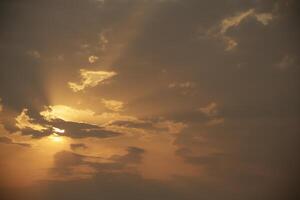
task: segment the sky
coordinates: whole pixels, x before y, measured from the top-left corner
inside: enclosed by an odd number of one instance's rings
[[[78,200],[220,200],[266,200],[297,199],[297,190],[299,185],[300,83],[299,39],[300,27],[298,16],[300,5],[297,0],[119,0],[3,0],[0,4],[0,189],[0,200],[51,200],[55,199]]]

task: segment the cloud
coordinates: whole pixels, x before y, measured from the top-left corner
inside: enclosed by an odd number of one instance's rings
[[[224,118],[214,118],[212,119],[205,124],[208,126],[214,126],[219,125],[224,123]]]
[[[36,59],[40,59],[41,57],[41,55],[39,51],[33,50],[29,50],[31,51],[27,51],[27,54],[32,57]]]
[[[3,109],[2,100],[0,97],[0,113]]]
[[[94,63],[99,59],[99,57],[94,55],[92,55],[88,57],[88,59],[89,63],[93,64]]]
[[[77,143],[75,144],[70,144],[70,148],[74,151],[80,149],[80,150],[89,148],[83,143]]]
[[[13,142],[13,140],[7,137],[2,137],[4,136],[0,137],[0,143],[7,144],[18,145],[24,147],[29,147],[32,145],[25,143],[23,143]]]
[[[237,14],[231,17],[226,18],[222,20],[220,27],[220,32],[221,34],[225,34],[226,33],[228,29],[238,26],[243,20],[250,16],[254,13],[254,9],[250,9],[250,10],[245,11]]]
[[[196,85],[194,82],[188,81],[184,81],[186,82],[173,82],[169,84],[168,83],[168,88],[171,89],[179,90],[182,95],[186,95],[190,94],[191,95],[195,94],[195,90],[194,89]]]
[[[213,116],[217,115],[218,112],[217,107],[217,103],[213,102],[212,102],[207,105],[198,109],[198,110],[204,114],[209,117],[213,117]]]
[[[102,32],[99,34],[99,42],[100,48],[102,51],[106,51],[107,49],[107,48],[109,41],[106,35],[108,31],[109,30],[106,30]]]
[[[48,123],[52,126],[59,127],[59,128],[64,130],[64,133],[57,133],[67,137],[76,138],[82,138],[93,137],[102,138],[115,137],[120,135],[120,133],[113,131],[108,130],[103,127],[98,126],[96,125],[85,123],[75,122],[69,121],[65,121],[61,119],[55,119]]]
[[[268,25],[268,23],[275,17],[270,13],[258,13],[260,14],[256,14],[254,15],[257,21],[261,22],[263,25]]]
[[[165,121],[160,121],[154,124],[153,123],[153,127],[161,129],[166,129],[169,133],[174,134],[180,133],[183,129],[187,127],[187,124],[180,122],[176,122],[169,120],[163,120]]]
[[[104,124],[109,122],[114,119],[114,115],[106,118],[106,115],[96,116],[92,111],[86,110],[78,110],[67,107],[63,107],[63,112],[55,107],[52,107],[47,110],[41,112],[40,114],[42,118],[39,119],[39,123],[34,123],[35,119],[31,118],[27,113],[29,109],[23,109],[20,115],[16,116],[16,122],[15,126],[20,130],[22,134],[26,135],[30,135],[35,138],[38,138],[50,135],[53,133],[73,138],[77,138],[94,137],[103,138],[119,136],[121,134],[115,131],[109,130],[98,124]],[[70,117],[74,115],[75,118]],[[118,117],[121,119],[123,117]]]
[[[142,162],[143,155],[146,151],[144,149],[137,147],[131,146],[126,149],[126,153],[122,155],[113,155],[105,160],[103,158],[94,156],[88,156],[75,153],[68,151],[60,151],[54,155],[54,167],[50,168],[50,172],[55,175],[60,175],[56,178],[62,179],[70,177],[81,179],[81,178],[85,178],[85,175],[88,175],[100,173],[106,172],[104,173],[114,172],[115,170],[122,171],[127,171],[128,167],[132,168],[135,164]],[[76,146],[82,146],[81,144]]]
[[[112,71],[111,72],[105,71],[90,71],[83,69],[81,69],[80,72],[81,80],[79,84],[74,82],[68,82],[69,87],[75,92],[77,92],[89,87],[94,87],[108,79],[112,78],[113,76],[117,75],[117,73]]]
[[[292,66],[295,62],[295,58],[293,56],[286,54],[288,55],[285,55],[277,65],[276,65],[278,69],[283,70],[285,70]]]
[[[119,112],[123,110],[124,104],[123,102],[115,100],[110,100],[102,99],[102,102],[106,108],[110,110],[115,112]]]
[[[188,81],[186,82],[180,82],[178,83],[174,82],[169,84],[168,87],[171,88],[191,88],[195,87],[195,84],[192,82]]]
[[[82,156],[78,154],[67,151],[62,151],[57,153],[54,156],[54,167],[50,169],[51,174],[60,176],[58,177],[61,178],[65,178],[68,176],[74,176],[78,178],[82,178],[83,177],[79,175],[83,175],[84,172],[78,173],[76,175],[75,171],[75,167],[77,167],[81,165],[84,165],[84,156]]]
[[[112,156],[110,159],[116,162],[125,163],[123,164],[140,163],[142,161],[142,157],[145,152],[145,150],[141,148],[135,147],[128,147],[127,152],[127,154],[119,156]]]
[[[254,9],[250,9],[245,11],[237,13],[234,15],[223,19],[218,26],[215,26],[210,29],[206,32],[206,35],[213,38],[221,39],[226,45],[225,51],[230,51],[234,49],[238,46],[238,42],[232,37],[228,35],[228,31],[238,26],[247,19],[251,18],[264,25],[268,25],[271,20],[273,20],[274,17],[272,13],[260,13],[258,12]]]
[[[33,122],[33,119],[29,117],[27,113],[28,111],[28,109],[24,108],[21,113],[16,117],[16,126],[20,129],[24,129],[28,128],[33,130],[42,132],[43,131],[47,129],[49,129],[48,128],[44,126]]]
[[[212,102],[207,105],[198,109],[198,111],[199,111],[205,115],[208,119],[209,121],[206,122],[205,125],[210,126],[214,126],[219,125],[224,123],[224,118],[219,116],[219,112],[217,103],[213,102]]]
[[[70,121],[74,122],[85,123],[101,125],[103,125],[111,123],[115,121],[139,121],[136,117],[127,115],[122,115],[118,113],[111,113],[105,112],[100,114],[96,114],[94,111],[87,109],[78,109],[63,105],[56,105],[52,106],[48,106],[45,110],[40,112],[40,113],[46,120],[51,121],[55,119],[62,119],[66,121]]]

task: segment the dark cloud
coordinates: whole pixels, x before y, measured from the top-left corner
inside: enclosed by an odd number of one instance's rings
[[[65,134],[64,132],[63,135],[74,138],[94,137],[104,138],[111,137],[115,137],[120,135],[121,133],[116,132],[112,131],[106,130],[102,127],[95,125],[84,123],[73,122],[61,120],[62,119],[56,119],[49,123],[53,126],[65,130]]]
[[[72,169],[77,166],[83,165],[94,168],[98,172],[112,172],[116,170],[120,171],[125,169],[130,166],[128,165],[140,163],[146,150],[136,147],[128,147],[126,155],[114,155],[107,159],[111,162],[101,162],[102,157],[86,156],[75,153],[67,151],[62,151],[55,154],[54,159],[54,167],[50,171],[51,173],[63,176],[68,176],[73,175]],[[99,162],[92,162],[87,160],[90,158],[97,159]],[[77,144],[75,148],[81,148],[83,144]],[[74,143],[73,146],[74,149]]]
[[[117,162],[125,163],[128,164],[133,163],[137,163],[141,162],[143,155],[145,152],[145,150],[137,147],[128,147],[127,151],[129,152],[125,155],[119,156],[113,156],[111,159]]]
[[[25,147],[31,147],[31,145],[26,143],[23,143],[13,142],[13,140],[7,137],[0,137],[0,143],[7,144],[11,144],[20,146]]]
[[[34,138],[41,138],[50,135],[55,132],[52,127],[60,128],[66,131],[62,135],[73,138],[96,137],[100,138],[115,137],[120,135],[122,133],[107,130],[104,128],[96,125],[84,123],[73,122],[69,121],[65,121],[61,119],[57,119],[50,121],[50,122],[44,119],[39,114],[39,118],[33,119],[32,123],[37,123],[47,128],[44,130],[35,130],[30,127],[23,128],[21,129],[16,126],[16,120],[12,116],[5,118],[2,122],[5,128],[10,132],[22,131],[20,132],[25,135],[30,135]]]

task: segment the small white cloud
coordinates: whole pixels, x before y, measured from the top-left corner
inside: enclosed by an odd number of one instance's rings
[[[124,104],[123,102],[114,100],[110,100],[102,99],[102,102],[106,108],[110,110],[115,112],[119,112],[123,110]]]
[[[88,59],[89,63],[93,64],[94,63],[100,58],[94,55],[92,55],[88,57]]]
[[[81,69],[80,72],[81,79],[80,83],[70,82],[68,82],[69,87],[75,92],[77,92],[83,90],[88,87],[94,87],[106,80],[111,78],[116,75],[117,75],[117,73],[112,71],[108,72],[109,71],[90,71],[83,69]]]

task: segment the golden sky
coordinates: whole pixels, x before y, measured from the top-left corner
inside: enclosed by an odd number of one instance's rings
[[[298,156],[299,124],[300,114],[299,51],[298,38],[300,34],[298,17],[299,3],[295,0],[223,0],[58,0],[40,1],[36,0],[22,1],[13,0],[1,2],[0,69],[0,200],[48,200],[52,199],[89,200],[143,199],[148,200],[203,200],[224,199],[249,200],[288,199],[294,197],[299,167]]]

